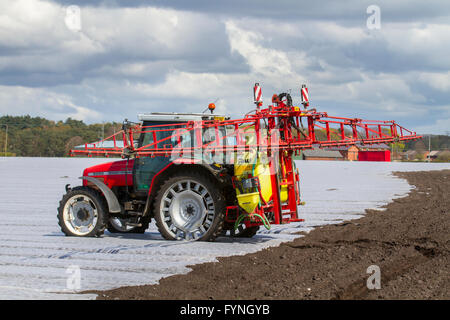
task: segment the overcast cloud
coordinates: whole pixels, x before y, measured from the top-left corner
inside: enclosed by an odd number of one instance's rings
[[[27,114],[58,120],[70,117],[90,122],[134,120],[139,112],[178,111],[202,112],[210,102],[216,101],[219,112],[237,117],[252,109],[252,86],[256,81],[262,84],[264,102],[268,103],[272,94],[290,90],[298,103],[299,87],[303,82],[308,84],[312,104],[331,115],[393,120],[420,133],[447,133],[450,129],[450,1],[246,1],[166,0],[144,1],[80,1],[0,0],[0,115],[20,115]],[[68,5],[78,5],[81,13],[81,31],[71,30],[66,25]],[[381,29],[368,30],[366,23],[368,18],[367,7],[374,4],[381,8]]]

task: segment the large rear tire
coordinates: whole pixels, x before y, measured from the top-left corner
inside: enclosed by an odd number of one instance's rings
[[[102,195],[94,189],[87,187],[76,187],[65,194],[60,202],[58,210],[58,222],[62,232],[67,236],[90,237],[100,237],[104,232],[108,215],[106,203]]]
[[[169,178],[162,183],[154,202],[154,215],[157,227],[164,238],[170,240],[187,240],[214,241],[217,236],[221,233],[224,221],[225,199],[216,181],[206,174],[199,171],[192,172],[181,172],[176,176]]]

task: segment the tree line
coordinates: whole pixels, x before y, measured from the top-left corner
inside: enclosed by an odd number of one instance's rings
[[[28,116],[4,116],[0,117],[0,156],[4,156],[6,151],[6,156],[41,157],[64,157],[69,155],[69,151],[78,145],[98,141],[103,137],[107,137],[122,129],[122,123],[111,122],[92,124],[86,124],[82,121],[68,118],[64,121],[54,121],[39,117]],[[430,138],[426,135],[422,140],[398,143],[394,146],[397,152],[412,150],[417,151],[418,157],[428,151],[430,141],[431,143],[431,150],[450,150],[450,136],[446,135],[431,135]],[[316,130],[316,135],[318,139],[326,139],[326,134],[320,130]],[[6,127],[8,134],[6,138]]]
[[[38,117],[33,117],[28,116],[4,116],[0,117],[0,156],[4,156],[6,151],[6,156],[41,157],[64,157],[69,155],[69,151],[74,147],[86,143],[97,141],[103,137],[107,137],[120,130],[122,125],[119,123],[112,122],[96,124],[86,124],[82,121],[76,120],[69,118],[64,121],[53,121]]]

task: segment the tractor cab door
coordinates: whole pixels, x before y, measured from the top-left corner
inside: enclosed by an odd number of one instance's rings
[[[154,149],[163,149],[167,148],[169,150],[175,146],[177,142],[170,138],[178,127],[174,125],[172,126],[169,125],[174,122],[154,121],[145,121],[143,124],[143,131],[139,138],[139,143],[138,147],[145,147],[149,150]],[[143,157],[135,159],[133,173],[135,191],[139,193],[148,193],[152,179],[157,174],[171,162],[170,151],[167,156]]]
[[[165,156],[150,156],[137,158],[134,163],[134,181],[135,191],[139,193],[148,192],[152,179],[156,175],[174,160],[174,158],[185,157],[192,159],[202,160],[207,163],[226,163],[226,155],[222,152],[217,154],[210,152],[203,152],[199,155],[187,151],[192,149],[195,145],[194,130],[188,131],[180,126],[184,121],[174,123],[174,121],[143,121],[143,129],[139,138],[139,142],[138,147],[145,147],[146,150],[156,149],[160,150],[165,149],[169,150]],[[227,140],[222,138],[226,135],[225,128],[210,128],[201,130],[203,145],[212,144],[213,148],[217,145],[227,145]],[[184,150],[185,152],[179,152]]]

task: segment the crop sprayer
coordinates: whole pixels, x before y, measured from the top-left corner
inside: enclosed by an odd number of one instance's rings
[[[124,121],[122,130],[103,140],[74,148],[71,152],[71,156],[106,157],[121,157],[121,160],[93,166],[85,169],[82,176],[82,186],[71,188],[68,184],[58,210],[58,220],[63,232],[70,236],[101,236],[105,229],[117,233],[144,233],[153,218],[161,235],[168,240],[194,240],[213,241],[217,236],[225,234],[237,237],[253,237],[261,225],[269,229],[271,225],[303,221],[299,214],[299,206],[303,204],[300,195],[300,176],[293,159],[306,149],[350,146],[357,144],[368,145],[413,140],[421,137],[392,121],[375,121],[353,118],[333,117],[309,107],[308,88],[303,84],[300,89],[301,103],[294,107],[290,93],[273,94],[271,105],[264,108],[261,98],[261,87],[257,82],[253,89],[255,108],[240,119],[232,119],[223,115],[214,114],[215,106],[212,102],[203,113],[148,113],[139,115],[139,123]]]

